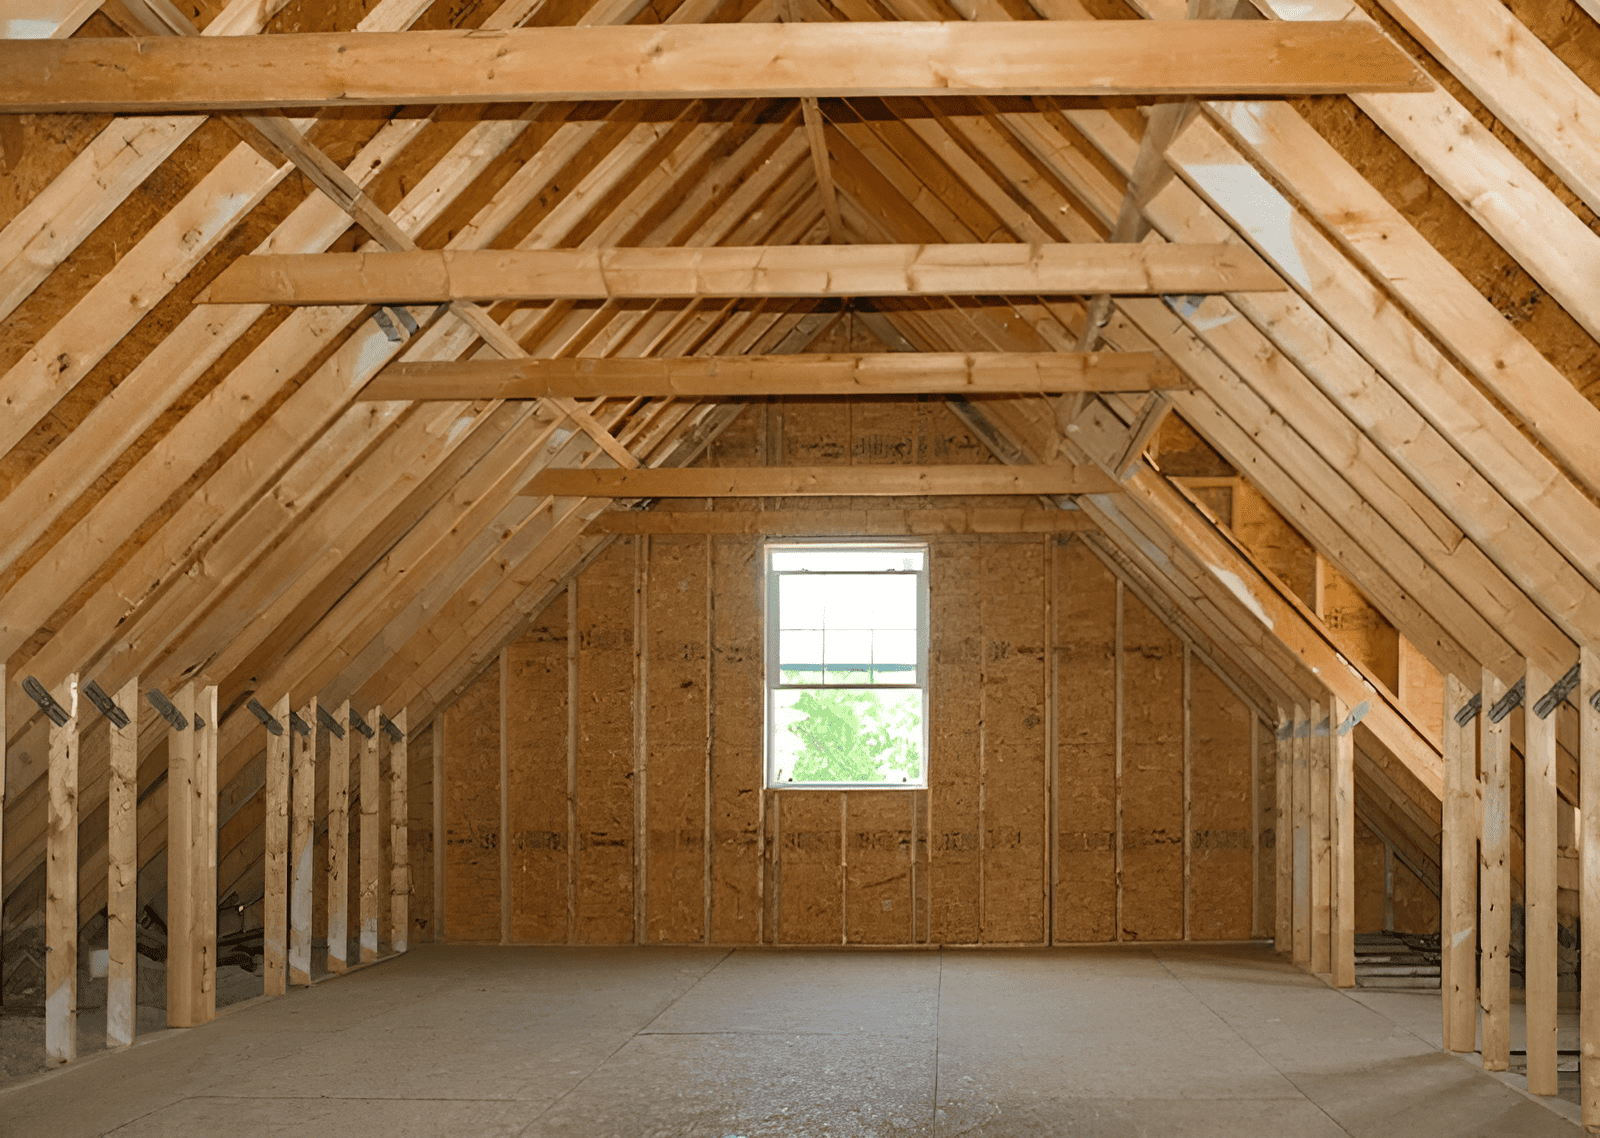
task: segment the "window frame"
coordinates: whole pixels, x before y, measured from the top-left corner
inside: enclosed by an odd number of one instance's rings
[[[928,542],[854,538],[822,537],[818,538],[773,540],[762,543],[764,588],[763,633],[764,703],[763,746],[764,788],[770,790],[927,790],[930,759],[930,686],[931,547]],[[773,554],[801,550],[915,552],[921,554],[921,569],[914,571],[917,578],[917,683],[913,684],[796,684],[783,682],[779,665],[779,636],[781,625],[779,582],[786,572],[773,569]],[[776,699],[779,692],[801,690],[867,690],[918,691],[921,695],[921,772],[918,780],[857,782],[819,782],[777,779]],[[907,571],[866,571],[858,572],[905,575]]]

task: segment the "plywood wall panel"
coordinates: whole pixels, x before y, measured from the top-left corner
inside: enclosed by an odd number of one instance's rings
[[[1440,902],[1438,897],[1397,858],[1394,864],[1394,931],[1419,934],[1440,932]]]
[[[575,942],[598,944],[630,943],[634,938],[633,892],[634,796],[633,642],[635,597],[634,537],[614,541],[584,572],[577,593],[579,649],[577,729]]]
[[[1040,539],[986,538],[980,543],[984,745],[982,774],[984,907],[980,940],[990,943],[1036,943],[1045,940],[1046,838],[1045,545]]]
[[[705,939],[708,670],[709,539],[699,535],[682,537],[659,536],[649,539],[646,594],[646,774],[645,941],[656,943],[691,943]]]
[[[1183,662],[1180,641],[1137,597],[1125,589],[1123,599],[1122,896],[1122,937],[1129,940],[1175,940],[1183,937]]]
[[[565,592],[556,597],[507,651],[507,767],[511,940],[521,943],[562,943],[568,940],[569,826],[568,801],[568,598]]]
[[[930,940],[939,943],[975,943],[980,939],[981,849],[980,774],[984,741],[982,685],[982,636],[980,595],[981,551],[977,539],[948,538],[930,544],[930,589],[933,617],[930,632],[930,824]]]
[[[854,944],[905,944],[911,940],[912,886],[912,800],[905,791],[858,791],[845,795],[845,884],[846,942]]]
[[[1115,765],[1116,579],[1081,541],[1072,540],[1057,549],[1054,599],[1057,701],[1057,885],[1054,905],[1055,939],[1062,942],[1095,942],[1116,940],[1116,784]]]
[[[500,685],[498,667],[491,667],[474,680],[456,701],[444,711],[446,923],[451,940],[499,942],[501,932],[501,909],[499,839],[500,817]]]
[[[1323,616],[1333,640],[1342,651],[1362,664],[1393,693],[1399,694],[1399,634],[1393,626],[1360,591],[1350,579],[1333,566],[1324,564]],[[1439,711],[1442,717],[1442,688]]]
[[[1251,711],[1202,661],[1191,658],[1190,809],[1190,938],[1197,940],[1248,939],[1251,935],[1253,900],[1251,785]]]
[[[763,558],[760,540],[743,538],[713,538],[712,553],[711,835],[711,939],[717,943],[752,943],[759,939],[761,928],[761,821],[764,769]]]
[[[781,882],[777,943],[802,944],[837,944],[843,942],[842,799],[847,792],[786,790],[774,793],[780,798],[782,818],[780,836]]]
[[[1357,893],[1356,933],[1382,932],[1387,928],[1385,864],[1385,844],[1358,818],[1355,823],[1356,861],[1355,869]]]

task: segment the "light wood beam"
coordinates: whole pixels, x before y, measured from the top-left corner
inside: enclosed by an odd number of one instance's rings
[[[129,719],[123,728],[108,720],[109,740],[108,830],[107,851],[107,1046],[114,1048],[132,1044],[136,1029],[137,938],[136,933],[138,860],[137,852],[138,738],[139,698],[138,679],[134,676],[114,695],[113,701]]]
[[[381,891],[385,874],[381,865],[380,802],[384,789],[381,778],[380,736],[376,732],[373,738],[361,742],[359,782],[360,825],[360,959],[363,964],[377,961],[379,951]],[[381,717],[382,710],[381,706],[373,708],[374,717]]]
[[[645,99],[994,95],[1126,96],[1315,94],[1427,90],[1429,85],[1412,60],[1373,28],[1339,22],[1296,24],[1205,22],[1183,26],[1110,20],[1096,22],[767,24],[520,28],[489,36],[473,31],[287,34],[239,39],[224,37],[6,41],[0,44],[0,101],[17,113],[192,112],[296,107]]]
[[[169,736],[168,823],[168,911],[167,984],[168,1027],[195,1027],[211,1021],[215,1014],[216,950],[216,766],[217,699],[214,685],[197,691],[192,682],[180,689],[172,703],[187,722],[187,729],[173,728]]]
[[[279,996],[287,992],[287,949],[289,942],[290,790],[291,746],[295,734],[291,726],[289,697],[286,693],[272,706],[270,714],[282,727],[282,734],[268,733],[266,741],[266,767],[264,789],[264,845],[263,956],[264,996]]]
[[[1331,973],[1332,897],[1332,734],[1329,723],[1327,705],[1320,701],[1313,701],[1310,711],[1312,733],[1309,748],[1311,871],[1311,920],[1310,937],[1311,951],[1310,970],[1317,974]]]
[[[1580,718],[1581,867],[1580,886],[1580,918],[1583,927],[1600,928],[1600,653],[1585,645],[1580,655],[1581,681],[1575,694]],[[1600,1130],[1600,984],[1591,982],[1580,989],[1581,1104],[1583,1124],[1591,1133]],[[1580,966],[1588,977],[1600,976],[1600,937],[1591,937],[1581,945]]]
[[[1294,818],[1293,839],[1294,878],[1293,913],[1293,963],[1308,969],[1312,964],[1313,955],[1312,822],[1312,717],[1304,707],[1296,706],[1293,733]]]
[[[327,877],[328,901],[327,968],[336,975],[348,970],[347,956],[349,941],[349,809],[351,728],[349,700],[344,700],[332,714],[341,730],[329,732],[329,768],[327,782],[328,810],[327,832],[328,836]]]
[[[48,764],[49,796],[45,916],[45,1063],[50,1067],[62,1066],[76,1059],[78,928],[78,746],[78,675],[70,674],[50,695],[68,717],[64,724],[51,724]]]
[[[360,400],[444,400],[631,397],[720,398],[778,395],[999,394],[1081,391],[1144,391],[1181,387],[1185,382],[1173,364],[1159,353],[1106,351],[1086,353],[894,353],[721,357],[516,359],[392,364],[361,391]]]
[[[1050,244],[818,245],[495,250],[467,249],[377,253],[259,254],[236,258],[197,298],[197,303],[306,305],[443,303],[457,301],[904,296],[1068,295],[1101,292],[1131,295],[1283,292],[1286,283],[1251,250],[1240,244],[1161,244],[1139,245]]]
[[[1293,722],[1280,707],[1276,735],[1275,826],[1276,893],[1275,898],[1275,950],[1281,954],[1292,955],[1294,920],[1294,764]]]
[[[1454,718],[1472,694],[1460,678],[1452,674],[1445,677],[1443,726],[1444,760],[1443,830],[1441,852],[1441,972],[1443,1040],[1448,1051],[1469,1052],[1476,1048],[1477,1032],[1476,1002],[1477,930],[1476,925],[1477,773],[1474,725],[1460,726]]]
[[[526,495],[565,497],[655,498],[831,496],[976,495],[1058,495],[1113,492],[1117,485],[1095,468],[1070,465],[1006,466],[965,466],[781,467],[644,469],[631,471],[586,469],[546,469],[535,476],[521,492]]]
[[[292,799],[290,861],[289,953],[288,960],[289,984],[296,986],[309,986],[311,981],[312,906],[316,736],[317,727],[317,699],[313,696],[300,714],[305,730],[297,726],[291,730],[293,754],[291,792]]]
[[[411,894],[409,848],[407,711],[402,707],[392,720],[400,735],[398,739],[388,736],[382,729],[381,711],[374,709],[374,716],[379,717],[374,726],[386,740],[389,762],[389,781],[391,876],[389,897],[391,942],[392,952],[403,953],[408,950]]]
[[[1527,1040],[1527,1088],[1530,1094],[1552,1096],[1558,1093],[1557,1054],[1558,926],[1557,899],[1557,811],[1555,718],[1543,719],[1532,713],[1531,704],[1552,687],[1550,676],[1530,662],[1525,677],[1528,713],[1524,715],[1525,819],[1524,823],[1525,973]]]
[[[1355,987],[1355,937],[1356,929],[1354,736],[1353,709],[1334,695],[1330,700],[1331,790],[1333,818],[1333,857],[1332,872],[1333,916],[1331,950],[1332,981],[1336,988]]]
[[[1512,887],[1511,860],[1511,774],[1510,717],[1495,723],[1480,711],[1474,725],[1482,736],[1482,817],[1480,843],[1480,913],[1482,1038],[1481,1047],[1482,1065],[1486,1071],[1509,1070],[1511,1034],[1511,979],[1510,962]],[[1492,708],[1504,698],[1507,687],[1491,669],[1482,670],[1482,708]],[[1462,710],[1460,705],[1452,709],[1447,705],[1444,714],[1453,716]]]
[[[1081,511],[1034,507],[961,507],[944,509],[843,509],[638,511],[613,509],[600,514],[586,529],[592,534],[613,534],[882,535],[1069,533],[1096,529],[1094,523]]]
[[[830,235],[834,244],[847,244],[847,237],[840,213],[826,140],[823,117],[817,99],[809,96],[800,99],[805,130],[813,161],[816,176],[818,192],[829,227]]]

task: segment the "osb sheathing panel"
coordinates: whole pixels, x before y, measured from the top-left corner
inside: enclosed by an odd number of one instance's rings
[[[1386,893],[1385,848],[1383,841],[1358,818],[1355,825],[1356,933],[1382,932],[1386,930]]]
[[[1442,674],[1408,641],[1400,636],[1398,646],[1401,690],[1397,693],[1407,712],[1435,737],[1441,737],[1444,714],[1444,682]],[[1476,689],[1480,684],[1478,677],[1462,677],[1469,688]]]
[[[1440,928],[1440,902],[1437,896],[1399,860],[1394,860],[1394,931],[1410,933],[1437,933]]]
[[[1191,657],[1190,742],[1190,938],[1197,940],[1247,939],[1251,935],[1253,875],[1250,868],[1253,851],[1251,811],[1251,711],[1205,664]]]
[[[981,595],[982,550],[977,539],[947,538],[933,542],[930,554],[930,598],[931,602],[929,703],[931,711],[929,738],[930,825],[930,940],[935,943],[976,943],[981,935],[982,866],[981,861],[982,808],[980,766],[984,742]]]
[[[635,539],[626,537],[613,542],[583,574],[576,588],[579,644],[578,665],[577,730],[575,941],[579,943],[615,943],[633,940],[634,758],[633,708]]]
[[[1350,579],[1333,566],[1324,564],[1323,618],[1334,641],[1344,653],[1361,663],[1393,693],[1398,693],[1399,634],[1392,624],[1371,604]]]
[[[716,537],[711,540],[711,681],[710,850],[710,939],[717,943],[753,943],[761,933],[761,819],[764,778],[763,558],[759,539]]]
[[[501,938],[500,837],[500,679],[498,666],[491,665],[444,711],[446,932],[450,940],[498,942]]]
[[[843,941],[843,881],[842,864],[843,800],[853,792],[792,790],[781,792],[780,867],[781,893],[779,904],[777,942],[796,944],[837,944]]]
[[[1183,937],[1183,675],[1183,654],[1180,642],[1142,602],[1125,590],[1123,598],[1122,707],[1122,938],[1130,940],[1177,940]]]
[[[1236,534],[1260,563],[1269,570],[1308,607],[1315,609],[1316,553],[1307,541],[1260,493],[1246,482],[1237,486],[1235,502]]]
[[[568,941],[569,870],[568,761],[568,595],[563,591],[549,604],[521,637],[507,648],[507,774],[509,813],[509,887],[511,902],[511,939],[516,942],[555,943]]]
[[[649,537],[646,602],[646,773],[645,940],[652,942],[687,943],[705,939],[705,907],[708,675],[709,538],[695,535]]]
[[[854,944],[903,944],[912,942],[912,837],[918,796],[905,791],[858,791],[845,795],[845,886],[846,942]]]
[[[1071,541],[1059,546],[1056,554],[1055,623],[1057,723],[1057,840],[1054,939],[1063,942],[1116,940],[1116,732],[1115,673],[1117,581],[1081,541]]]
[[[982,538],[980,545],[983,704],[981,785],[984,883],[981,940],[988,943],[1034,943],[1046,939],[1046,805],[1045,584],[1046,546],[1039,538]]]
[[[407,744],[407,835],[410,888],[410,935],[413,940],[424,941],[437,939],[437,931],[433,927],[435,881],[434,872],[433,795],[435,791],[433,775],[433,732],[429,724],[409,724]]]

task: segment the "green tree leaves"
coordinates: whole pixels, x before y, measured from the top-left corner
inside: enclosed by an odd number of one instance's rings
[[[922,764],[921,693],[913,691],[884,691],[834,689],[803,691],[796,700],[793,708],[805,716],[787,727],[802,745],[790,776],[797,782],[893,782],[921,780]]]

